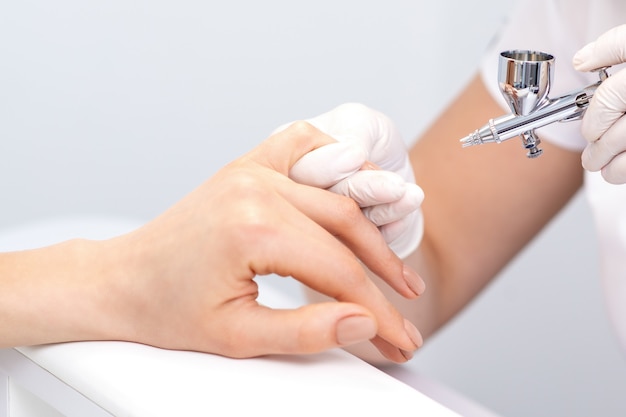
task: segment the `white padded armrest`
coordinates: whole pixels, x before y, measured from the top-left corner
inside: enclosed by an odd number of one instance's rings
[[[137,344],[117,342],[86,342],[38,347],[20,348],[20,352],[114,416],[154,417],[258,414],[279,416],[310,415],[356,415],[360,413],[383,413],[387,415],[410,412],[422,415],[448,417],[456,415],[424,395],[341,350],[332,351],[316,355],[292,357],[270,357],[254,359],[236,360],[208,354],[163,350]]]

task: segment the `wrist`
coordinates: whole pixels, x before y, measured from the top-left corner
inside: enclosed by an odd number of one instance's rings
[[[142,312],[142,307],[148,304],[146,300],[142,300],[148,291],[142,290],[142,277],[149,273],[144,266],[142,251],[138,250],[141,246],[133,244],[134,240],[132,235],[125,235],[104,241],[81,241],[84,260],[90,264],[84,263],[82,267],[85,275],[92,280],[93,301],[88,308],[94,332],[91,336],[92,340],[114,340],[137,341],[141,340],[141,328],[138,324],[138,318],[147,312]]]
[[[49,271],[63,271],[47,280],[41,285],[49,290],[53,287],[54,297],[42,301],[49,317],[54,319],[55,323],[50,329],[50,342],[99,340],[128,340],[128,321],[127,317],[130,279],[133,275],[129,254],[121,237],[107,240],[73,239],[51,247],[48,256],[50,260]]]
[[[0,283],[3,293],[9,295],[0,299],[0,316],[2,320],[0,331],[0,344],[4,346],[14,346],[85,340],[101,339],[106,333],[103,319],[105,308],[102,302],[106,297],[105,276],[107,269],[102,263],[100,242],[77,239],[73,239],[55,245],[29,250],[2,254],[0,260]]]
[[[118,292],[115,278],[120,270],[114,248],[108,241],[101,241],[82,239],[74,239],[60,244],[52,249],[59,252],[51,255],[64,264],[51,267],[51,271],[59,270],[64,271],[58,280],[51,280],[50,285],[54,285],[58,290],[54,301],[55,305],[48,305],[49,313],[58,320],[58,335],[68,341],[97,340],[115,339],[117,324],[116,316],[120,309],[115,304]]]

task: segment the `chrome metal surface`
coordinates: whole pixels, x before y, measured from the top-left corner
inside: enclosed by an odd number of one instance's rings
[[[596,83],[554,99],[548,98],[553,75],[554,57],[548,53],[526,50],[502,51],[499,62],[498,81],[500,89],[513,113],[491,119],[483,126],[460,140],[463,147],[467,147],[487,143],[498,143],[519,136],[524,146],[528,150],[527,157],[532,158],[541,155],[542,151],[537,146],[540,142],[534,132],[535,129],[557,122],[564,122],[581,119],[596,89],[608,76],[607,67],[596,70],[600,80]]]

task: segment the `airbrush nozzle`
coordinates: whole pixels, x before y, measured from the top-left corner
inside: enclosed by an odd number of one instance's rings
[[[488,143],[499,143],[506,139],[513,136],[502,137],[503,132],[498,128],[506,122],[517,118],[515,115],[506,115],[495,119],[490,119],[487,124],[471,133],[467,136],[461,139],[462,147],[466,147]]]
[[[474,133],[471,134],[461,139],[460,140],[461,143],[463,148],[472,146],[477,145],[481,143],[480,138]]]
[[[480,134],[478,130],[463,138],[459,140],[462,144],[462,147],[468,147],[485,143],[485,140],[482,139]]]

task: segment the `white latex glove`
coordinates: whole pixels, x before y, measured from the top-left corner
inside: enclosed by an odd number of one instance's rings
[[[290,172],[290,177],[300,183],[328,189],[332,191],[352,198],[358,203],[367,217],[377,225],[389,246],[400,258],[404,258],[414,251],[420,243],[423,233],[423,220],[420,207],[424,196],[422,189],[416,184],[406,147],[397,129],[388,117],[361,104],[349,103],[306,121],[340,142],[325,146],[307,154],[294,165]],[[368,161],[376,166],[368,166]]]
[[[626,69],[622,69],[609,77],[597,89],[583,118],[581,127],[582,133],[589,143],[582,155],[582,163],[584,168],[590,171],[601,171],[603,177],[607,182],[615,184],[626,183],[626,118],[624,114],[626,110]],[[577,52],[573,59],[574,69],[581,71],[589,71],[606,66],[611,66],[626,62],[626,25],[621,25],[610,30]]]

